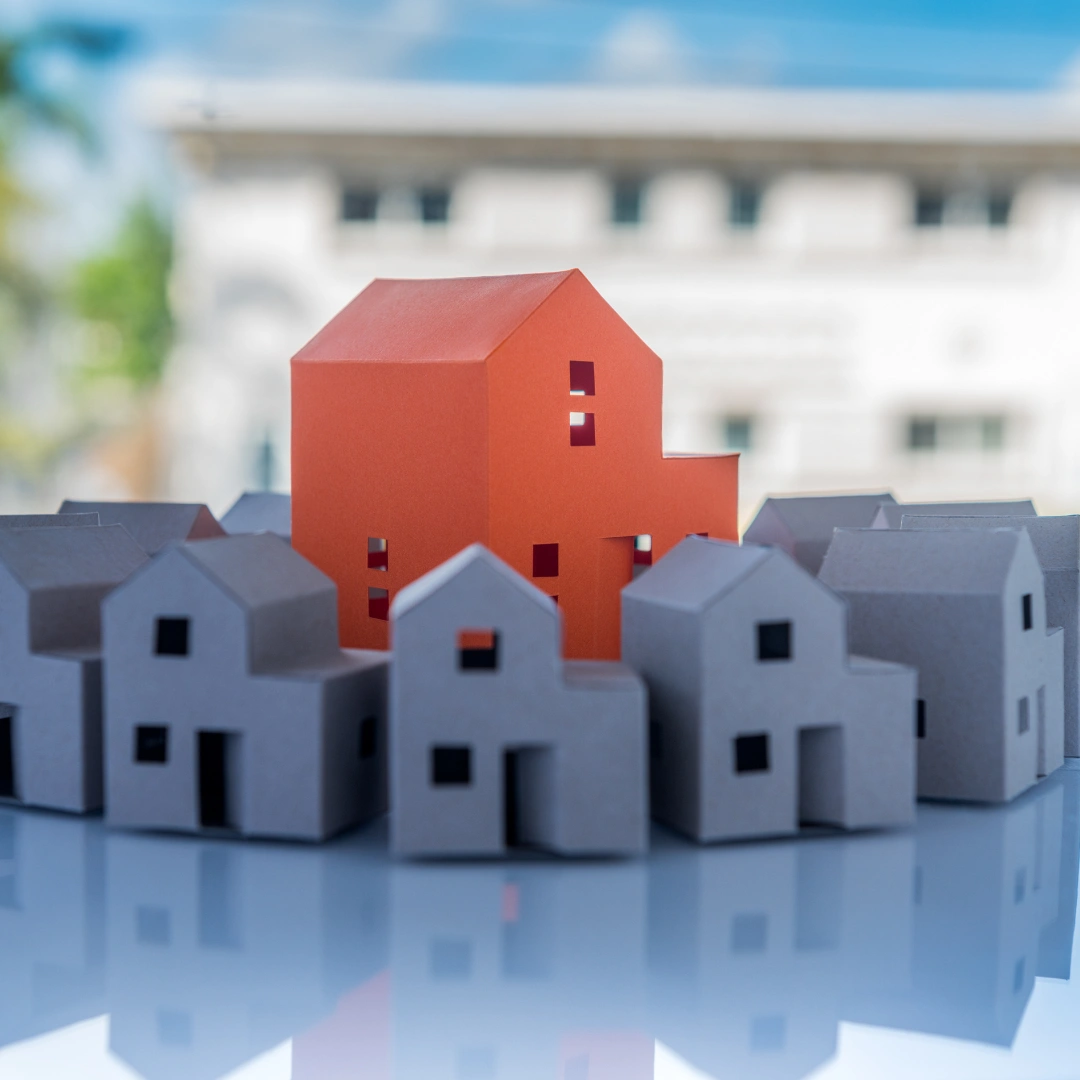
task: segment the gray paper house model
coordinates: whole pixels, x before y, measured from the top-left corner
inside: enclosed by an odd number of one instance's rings
[[[900,529],[903,515],[943,516],[964,517],[992,515],[1002,517],[1036,517],[1036,510],[1031,500],[1017,500],[1015,501],[928,503],[884,503],[879,506],[870,527],[881,529]]]
[[[809,573],[817,575],[836,527],[867,527],[871,525],[881,504],[895,504],[894,496],[889,492],[877,494],[824,495],[767,498],[743,536],[743,543],[777,546],[784,550]]]
[[[148,555],[154,555],[170,542],[197,540],[223,536],[226,532],[204,504],[132,502],[83,502],[65,499],[60,508],[59,514],[97,513],[102,525],[122,525]]]
[[[102,805],[101,602],[106,595],[148,560],[143,552],[121,527],[51,527],[0,529],[0,797],[31,805],[75,812],[93,811]]]
[[[386,652],[341,651],[338,644],[337,589],[329,579],[277,537],[263,533],[169,546],[113,595],[104,608],[107,820],[114,825],[174,830],[227,829],[246,835],[318,840],[385,810],[385,730]]]
[[[230,535],[269,532],[291,542],[291,495],[271,492],[244,492],[221,519],[222,528]]]
[[[396,594],[391,610],[394,656],[390,679],[391,736],[391,844],[397,853],[415,856],[495,855],[522,844],[570,855],[636,854],[647,844],[646,699],[642,681],[619,663],[561,659],[561,615],[551,600],[479,544],[471,546]]]
[[[622,592],[622,644],[624,661],[645,677],[650,697],[650,743],[653,816],[699,840],[710,841],[795,833],[803,822],[855,828],[909,824],[915,816],[915,673],[908,667],[847,655],[844,602],[777,548],[739,545],[689,536]]]
[[[1065,726],[1064,751],[1066,757],[1080,757],[1080,621],[1080,515],[1031,517],[1023,519],[1022,526],[1030,537],[1044,575],[1048,625],[1062,627],[1064,632],[1064,704]],[[901,528],[990,528],[1015,527],[1021,523],[1011,517],[955,517],[910,515],[904,513]]]
[[[1043,576],[1030,538],[1024,528],[992,529],[969,528],[945,530],[837,530],[819,577],[848,601],[850,644],[861,653],[910,664],[918,669],[918,792],[923,797],[983,801],[1008,801],[1062,764],[1064,741],[1063,696],[1064,633],[1058,628],[1048,630]]]

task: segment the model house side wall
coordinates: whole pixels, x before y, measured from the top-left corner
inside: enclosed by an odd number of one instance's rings
[[[390,600],[398,590],[473,542],[487,540],[488,510],[487,473],[488,464],[487,391],[484,363],[296,362],[292,365],[293,495],[293,546],[338,584],[341,640],[349,647],[387,648],[388,622],[369,613],[369,589],[388,590]],[[369,568],[369,539],[387,541],[385,569]]]
[[[101,603],[114,586],[110,584],[85,585],[35,589],[30,595],[30,634],[31,648],[36,651],[76,648],[99,648],[101,639],[100,618]]]
[[[0,563],[0,684],[8,679],[11,673],[17,671],[29,653],[30,646],[29,597],[23,585],[13,577],[7,567]],[[4,699],[0,690],[0,701]]]
[[[648,686],[651,813],[657,820],[695,836],[700,826],[701,777],[699,766],[702,742],[702,650],[700,622],[696,614],[622,595],[622,660],[642,676]]]
[[[283,668],[295,668],[335,658],[339,652],[338,634],[337,590],[329,586],[321,594],[297,597],[260,607],[250,614],[250,670],[254,672],[269,672]]]

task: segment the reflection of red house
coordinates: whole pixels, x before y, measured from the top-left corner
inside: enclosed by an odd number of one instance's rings
[[[387,647],[387,608],[396,591],[473,542],[480,541],[557,600],[566,615],[567,656],[618,657],[619,589],[630,580],[634,564],[659,556],[691,532],[736,539],[737,456],[664,458],[661,444],[662,362],[613,311],[578,270],[550,274],[420,281],[375,280],[293,359],[293,544],[339,584],[343,641],[347,646]]]

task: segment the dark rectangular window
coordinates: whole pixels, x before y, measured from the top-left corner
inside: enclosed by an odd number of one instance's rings
[[[471,748],[467,746],[434,746],[431,750],[431,782],[433,786],[467,786],[471,784]]]
[[[386,538],[368,537],[368,568],[383,571],[388,571],[388,546]]]
[[[758,184],[746,181],[738,181],[731,184],[728,219],[729,227],[738,230],[752,230],[759,224],[761,199],[761,189]]]
[[[595,417],[593,413],[579,412],[570,412],[570,446],[594,446],[596,442],[595,429]]]
[[[914,206],[914,225],[919,228],[937,228],[943,226],[945,214],[945,197],[942,191],[930,189],[921,189],[916,192]]]
[[[459,631],[457,636],[458,664],[460,670],[475,671],[494,671],[498,669],[498,651],[499,635],[494,629],[464,629]]]
[[[737,452],[749,452],[753,447],[753,419],[749,416],[732,415],[724,418],[722,426],[722,435],[725,449]]]
[[[769,771],[769,736],[766,732],[757,734],[737,736],[734,740],[735,772],[740,773]]]
[[[358,188],[351,187],[343,189],[341,203],[341,220],[348,222],[370,222],[376,220],[379,197],[378,192],[372,188]]]
[[[161,617],[156,619],[155,650],[156,655],[163,656],[187,656],[189,652],[189,619],[182,617]]]
[[[655,720],[650,720],[649,727],[649,745],[650,759],[656,761],[662,760],[663,754],[663,730],[659,721]]]
[[[913,417],[908,420],[907,431],[907,447],[911,450],[933,450],[937,445],[937,423],[934,418],[924,417]]]
[[[533,578],[542,577],[557,577],[559,573],[559,545],[555,543],[533,544],[533,557],[532,574]]]
[[[990,195],[987,200],[987,222],[993,228],[1003,228],[1008,226],[1011,217],[1012,195],[1007,192],[998,192]]]
[[[916,728],[917,738],[924,739],[926,736],[926,701],[923,699],[918,699],[916,705]]]
[[[759,661],[767,661],[790,660],[792,656],[792,625],[790,621],[779,621],[757,624],[757,657]]]
[[[1028,696],[1025,696],[1019,699],[1018,706],[1018,733],[1023,734],[1029,731],[1030,727],[1030,705]]]
[[[615,225],[630,226],[641,224],[642,219],[643,197],[643,184],[637,179],[621,179],[614,182],[612,189],[611,220]]]
[[[134,753],[135,761],[141,763],[168,763],[168,727],[159,725],[142,725],[135,728]]]
[[[377,750],[377,719],[373,716],[369,716],[362,719],[359,730],[359,759],[364,760],[375,758]]]
[[[1022,614],[1023,630],[1028,631],[1033,628],[1033,594],[1024,594],[1022,598]]]
[[[442,186],[429,186],[421,189],[418,195],[419,208],[421,221],[426,224],[435,224],[444,223],[449,220],[449,211],[451,195],[449,188]]]
[[[594,364],[590,362],[578,361],[569,361],[570,383],[570,394],[578,396],[595,396]]]
[[[14,740],[15,736],[14,727],[14,717],[10,715],[0,715],[0,798],[16,798]]]
[[[387,589],[368,587],[368,613],[370,618],[382,620],[388,620],[389,614],[389,594]]]

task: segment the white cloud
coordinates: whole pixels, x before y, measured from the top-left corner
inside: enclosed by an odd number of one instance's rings
[[[606,80],[629,82],[669,82],[686,80],[691,75],[693,66],[688,50],[671,21],[658,12],[641,9],[630,12],[616,24],[600,44],[596,67],[598,76]]]

